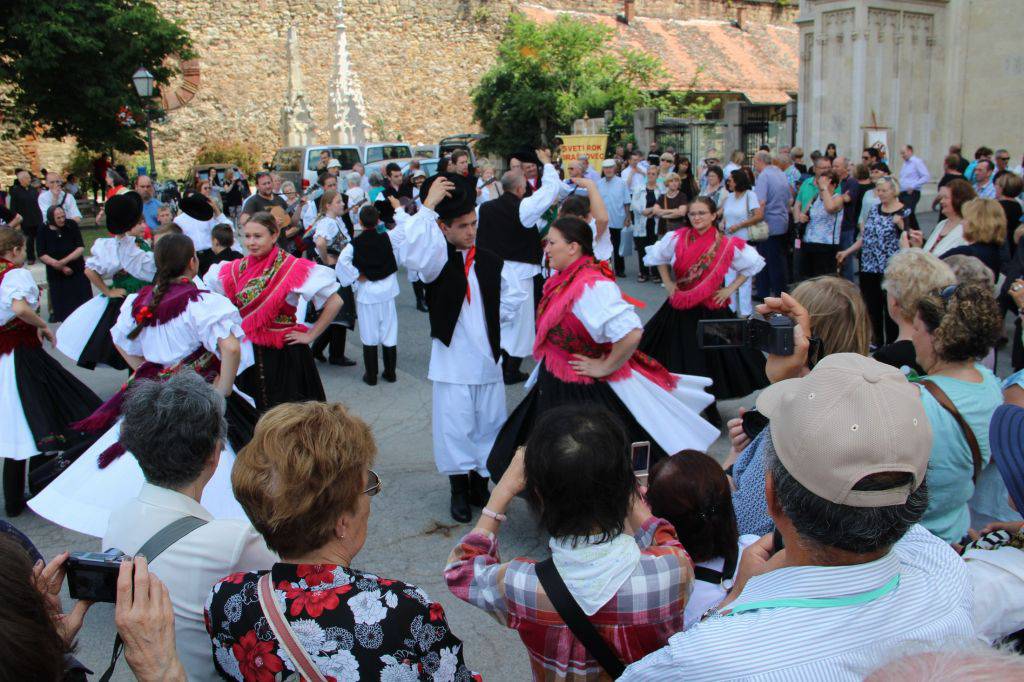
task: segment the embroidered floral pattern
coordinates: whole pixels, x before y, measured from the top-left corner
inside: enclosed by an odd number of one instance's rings
[[[339,566],[278,564],[273,568],[274,594],[301,645],[328,680],[380,679],[401,682],[416,680],[479,680],[464,664],[461,641],[449,630],[442,606],[414,586]],[[227,577],[215,586],[206,604],[205,625],[213,640],[215,666],[223,678],[242,681],[269,682],[295,671],[289,657],[280,650],[254,595],[259,574],[237,574]]]

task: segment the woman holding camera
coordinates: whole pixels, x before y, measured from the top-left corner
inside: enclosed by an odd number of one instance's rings
[[[559,582],[593,627],[611,656],[628,665],[661,646],[684,626],[683,616],[693,577],[692,563],[669,522],[653,517],[640,495],[629,457],[630,443],[616,415],[592,406],[566,405],[545,413],[539,420],[525,449],[520,448],[492,493],[475,528],[461,539],[450,555],[444,574],[452,594],[490,614],[500,624],[517,630],[529,654],[534,679],[605,679],[616,674],[598,663],[600,657],[583,645],[558,604]],[[524,557],[501,563],[497,536],[511,500],[523,491],[549,537],[550,559],[540,564]]]
[[[690,204],[688,212],[691,225],[668,233],[646,251],[645,265],[657,267],[667,294],[667,300],[645,326],[639,349],[665,366],[670,372],[707,377],[712,380],[711,391],[716,399],[740,398],[768,384],[763,370],[765,361],[760,351],[745,348],[703,351],[697,344],[699,320],[735,320],[728,306],[731,298],[746,282],[764,267],[765,262],[756,249],[740,239],[727,236],[715,228],[716,204],[707,197],[698,197]],[[713,404],[707,413],[713,423],[719,416]],[[729,272],[735,275],[730,284],[723,285]]]
[[[707,448],[718,436],[718,431],[698,416],[712,399],[704,390],[707,380],[671,374],[661,365],[637,350],[643,327],[630,302],[625,299],[606,263],[596,263],[593,253],[593,231],[580,217],[564,216],[553,223],[546,238],[545,251],[550,267],[557,272],[545,282],[543,296],[537,310],[537,332],[533,353],[539,365],[528,383],[529,393],[508,418],[497,436],[488,459],[488,469],[496,479],[506,469],[517,448],[527,441],[539,416],[560,405],[587,403],[604,407],[619,416],[632,441],[651,441],[654,459],[685,449]]]

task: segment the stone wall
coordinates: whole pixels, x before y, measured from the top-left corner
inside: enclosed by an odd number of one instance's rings
[[[286,42],[289,26],[297,29],[306,100],[318,129],[318,141],[328,141],[328,83],[333,71],[338,0],[223,0],[213,4],[196,0],[154,0],[166,16],[179,20],[190,31],[201,65],[201,85],[195,98],[154,127],[154,143],[158,169],[166,163],[171,177],[183,176],[199,148],[211,141],[242,141],[256,144],[267,161],[281,145],[281,112],[286,100],[288,77]],[[382,127],[388,137],[398,134],[413,144],[433,143],[443,136],[476,130],[469,93],[492,63],[514,3],[510,0],[435,0],[430,3],[397,2],[393,0],[344,0],[344,13],[351,67],[361,86],[370,130]],[[746,20],[777,23],[790,22],[793,10],[766,0],[636,0],[637,14],[662,17],[732,19],[741,6]],[[69,143],[21,141],[0,143],[0,177],[9,175],[14,166],[61,168],[73,147]],[[542,4],[561,8],[620,12],[622,3],[611,0],[542,0]]]

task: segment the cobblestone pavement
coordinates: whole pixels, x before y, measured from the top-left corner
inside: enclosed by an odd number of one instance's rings
[[[414,310],[412,291],[402,273],[402,292],[397,300],[400,323],[398,382],[370,387],[361,382],[362,367],[343,368],[319,365],[328,399],[344,402],[372,426],[380,450],[375,468],[386,486],[374,500],[367,543],[354,562],[355,567],[417,584],[443,604],[454,632],[464,641],[467,664],[492,680],[523,680],[531,678],[525,651],[516,634],[451,595],[442,581],[442,567],[453,544],[472,526],[453,523],[448,513],[448,483],[434,468],[430,436],[431,388],[426,378],[429,351],[427,315]],[[546,538],[521,500],[515,501],[500,534],[502,557],[528,556],[542,559],[546,554]],[[82,551],[99,549],[98,540],[57,527],[28,510],[12,522],[30,536],[48,558],[63,550]],[[115,631],[111,604],[92,607],[79,638],[79,657],[97,673],[105,669]],[[635,283],[636,256],[628,260],[627,278],[618,280],[626,293],[649,304],[639,314],[646,321],[663,302],[663,291],[659,285]],[[124,381],[124,374],[103,368],[92,372],[72,367],[65,359],[64,363],[104,399]],[[723,419],[734,417],[740,405],[752,404],[753,398],[720,402]],[[521,385],[506,389],[507,404],[510,411],[526,393]],[[711,454],[722,460],[729,449],[724,436],[711,447]],[[361,362],[358,336],[349,334],[348,355]],[[115,679],[133,679],[123,661]],[[39,282],[44,278],[41,266],[33,266]]]

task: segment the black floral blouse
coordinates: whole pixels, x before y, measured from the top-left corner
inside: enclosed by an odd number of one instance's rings
[[[327,680],[455,681],[462,682],[479,679],[465,666],[461,641],[450,630],[441,604],[433,601],[418,587],[340,566],[278,563],[271,568],[275,595],[298,639]],[[218,673],[226,680],[273,682],[296,672],[293,662],[279,648],[257,599],[257,583],[262,573],[235,573],[215,585],[206,603],[205,623],[212,640],[214,661]]]

